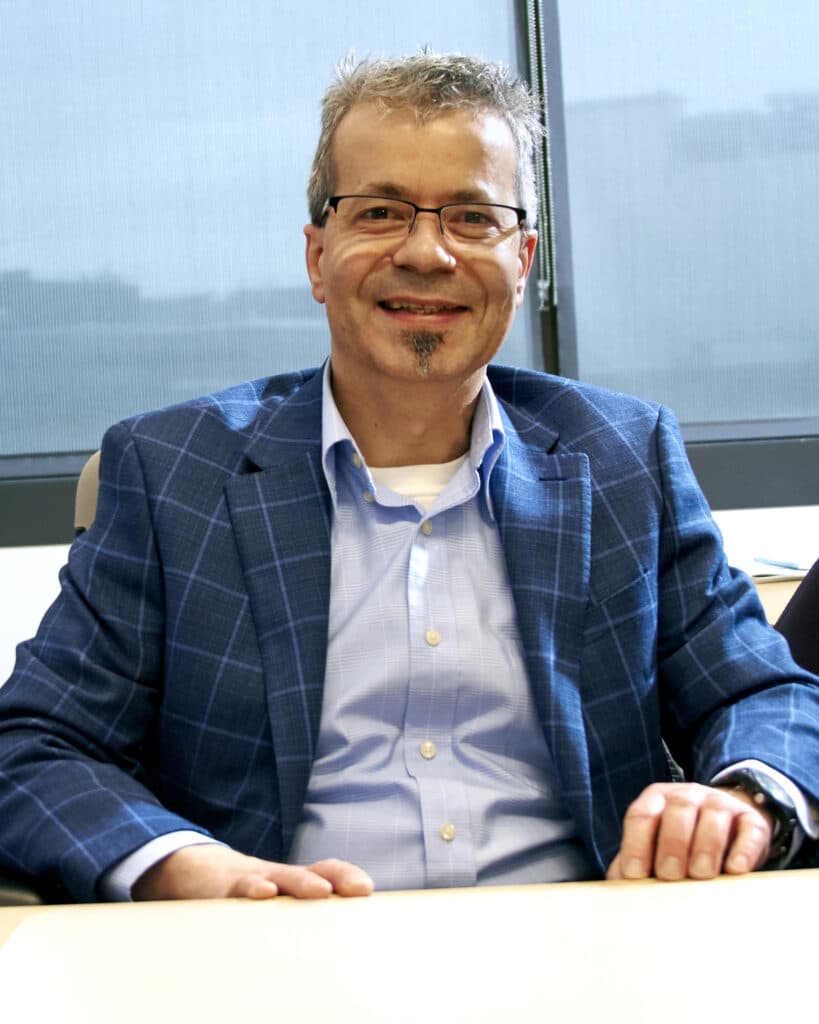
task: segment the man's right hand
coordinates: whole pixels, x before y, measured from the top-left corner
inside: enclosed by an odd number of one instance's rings
[[[363,870],[347,862],[336,859],[327,859],[305,867],[272,862],[245,855],[219,844],[202,844],[182,848],[172,853],[147,870],[132,887],[133,900],[157,900],[243,897],[253,899],[264,899],[285,895],[308,899],[324,898],[333,893],[343,896],[367,896],[374,890],[373,882]]]

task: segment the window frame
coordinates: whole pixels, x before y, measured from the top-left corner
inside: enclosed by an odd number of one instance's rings
[[[83,465],[92,452],[80,452],[9,456],[0,456],[0,547],[34,546],[70,543],[74,535],[74,500],[77,481]]]

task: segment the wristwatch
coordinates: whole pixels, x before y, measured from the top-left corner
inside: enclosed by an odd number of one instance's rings
[[[717,785],[747,793],[761,810],[767,811],[773,819],[774,825],[769,855],[764,865],[765,870],[779,868],[790,853],[798,826],[798,821],[795,805],[784,788],[766,774],[750,767],[740,767],[720,779]]]

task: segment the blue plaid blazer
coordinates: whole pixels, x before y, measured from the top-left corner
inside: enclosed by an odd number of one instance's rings
[[[182,827],[206,831],[242,851],[271,859],[284,859],[300,816],[320,722],[329,604],[331,510],[320,461],[321,373],[309,371],[256,382],[116,425],[103,441],[98,515],[92,528],[75,542],[61,576],[62,592],[33,640],[20,646],[15,674],[0,691],[0,863],[49,879],[61,879],[75,899],[93,899],[99,875],[150,838]],[[795,667],[780,636],[768,627],[750,581],[727,567],[717,530],[692,476],[675,422],[663,408],[531,371],[492,367],[489,373],[504,415],[507,444],[492,477],[492,495],[518,616],[526,662],[545,736],[556,762],[562,795],[601,874],[617,850],[625,808],[649,782],[669,778],[663,736],[690,777],[704,781],[724,765],[749,756],[766,760],[819,799],[819,680]]]

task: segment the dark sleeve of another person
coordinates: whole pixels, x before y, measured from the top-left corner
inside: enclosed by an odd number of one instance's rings
[[[797,589],[776,623],[776,628],[788,641],[794,661],[815,674],[819,674],[819,561],[817,561]]]

